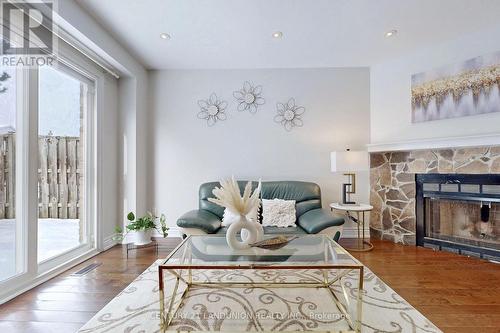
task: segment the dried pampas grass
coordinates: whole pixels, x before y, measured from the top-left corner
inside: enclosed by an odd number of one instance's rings
[[[209,201],[226,208],[235,214],[239,214],[245,216],[255,209],[258,209],[260,202],[261,181],[260,180],[256,189],[251,194],[252,188],[252,184],[250,181],[246,184],[243,195],[241,196],[239,187],[237,181],[233,178],[220,181],[222,187],[216,187],[213,191],[215,198],[208,198]]]

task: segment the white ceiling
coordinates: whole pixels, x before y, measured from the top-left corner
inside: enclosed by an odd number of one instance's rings
[[[94,17],[147,68],[154,69],[181,68],[270,68],[367,66],[414,51],[420,48],[499,24],[500,1],[496,0],[140,0],[76,0],[78,4]],[[395,38],[385,38],[384,33],[392,29],[400,31]],[[272,33],[278,30],[284,32],[284,37],[278,40],[272,38]],[[164,31],[172,36],[171,40],[163,40],[158,36]]]

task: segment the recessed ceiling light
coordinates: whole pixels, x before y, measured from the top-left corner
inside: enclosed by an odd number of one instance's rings
[[[398,32],[398,31],[394,29],[392,30],[391,30],[385,33],[385,37],[389,37],[387,38],[395,36]]]
[[[171,36],[169,34],[165,33],[161,33],[160,36],[160,38],[167,40],[171,38]]]
[[[283,32],[279,31],[277,31],[272,34],[273,38],[282,38],[283,36]]]

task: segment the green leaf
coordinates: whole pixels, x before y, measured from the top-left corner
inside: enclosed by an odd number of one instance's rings
[[[128,213],[127,218],[129,221],[133,221],[135,220],[135,216],[133,212],[129,212],[131,213]]]

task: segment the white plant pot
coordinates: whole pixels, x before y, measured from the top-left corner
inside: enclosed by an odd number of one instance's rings
[[[229,246],[233,249],[239,250],[244,249],[250,248],[250,244],[262,240],[263,236],[263,230],[262,226],[258,223],[250,221],[244,216],[239,216],[239,219],[231,224],[228,229],[226,233],[226,240]],[[241,237],[242,241],[237,240],[237,233],[241,231]]]
[[[152,234],[152,230],[141,230],[135,232],[135,239],[134,244],[137,245],[146,245],[152,242],[151,240]]]

